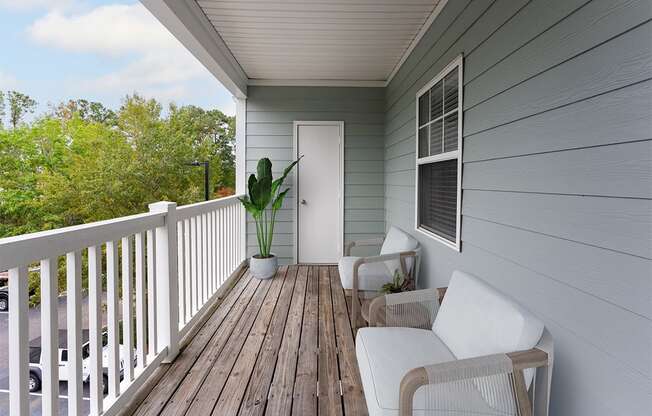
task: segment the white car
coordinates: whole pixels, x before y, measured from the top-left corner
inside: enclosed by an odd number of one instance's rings
[[[42,379],[41,350],[41,338],[39,337],[30,341],[29,392],[35,392],[40,391]],[[68,363],[67,330],[59,330],[59,348],[58,352],[59,360],[59,381],[68,381]],[[90,380],[90,356],[89,331],[85,328],[82,332],[82,381],[87,384]],[[103,365],[102,380],[104,394],[108,393],[108,366],[109,360],[108,337],[107,331],[102,333],[102,361]],[[119,349],[120,375],[120,379],[123,379],[124,359],[126,353],[124,345],[120,344]],[[135,352],[134,354],[134,366],[136,363]]]

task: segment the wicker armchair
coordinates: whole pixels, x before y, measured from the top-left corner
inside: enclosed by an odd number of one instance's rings
[[[345,247],[345,256],[339,260],[338,268],[343,288],[351,294],[352,321],[356,323],[361,316],[366,321],[370,320],[367,313],[371,297],[377,296],[383,284],[391,282],[395,271],[399,271],[407,279],[411,281],[412,285],[416,285],[421,249],[418,241],[397,227],[391,227],[385,238],[350,242]],[[351,248],[361,246],[377,246],[382,245],[379,256],[357,257],[351,256]]]
[[[540,321],[517,303],[477,278],[461,272],[455,272],[447,289],[431,289],[377,297],[370,305],[370,324],[375,326],[358,330],[356,341],[356,354],[370,416],[394,414],[402,416],[489,415],[547,416],[553,360],[553,345],[551,336]]]

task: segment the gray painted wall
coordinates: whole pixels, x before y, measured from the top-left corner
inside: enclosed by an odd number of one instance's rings
[[[251,173],[259,156],[270,156],[278,170],[292,158],[292,120],[345,120],[346,150],[345,239],[375,237],[392,224],[414,233],[425,246],[421,282],[428,286],[445,286],[455,268],[474,273],[522,302],[543,319],[555,338],[556,350],[551,415],[644,415],[652,409],[652,41],[652,6],[649,0],[451,0],[386,89],[250,87],[247,110],[247,171]],[[464,152],[461,254],[414,231],[415,93],[461,52],[464,56]],[[294,199],[290,197],[281,216],[274,249],[286,264],[292,258],[292,210]],[[249,224],[249,255],[255,251],[253,225]]]
[[[247,139],[246,166],[247,176],[254,171],[260,157],[269,157],[273,162],[274,175],[279,175],[293,158],[293,121],[344,121],[345,137],[345,185],[344,222],[345,240],[381,237],[384,230],[384,90],[380,88],[330,88],[308,87],[260,87],[250,86],[248,90],[247,107]],[[296,203],[292,189],[279,215],[275,231],[273,251],[279,256],[282,263],[291,263],[294,251],[293,243],[294,227],[292,210]],[[248,218],[248,255],[256,254],[257,250],[253,219]],[[290,176],[286,182],[291,188],[292,180]]]
[[[556,350],[551,415],[648,415],[652,406],[652,139],[652,6],[650,1],[598,0],[511,0],[507,1],[451,0],[386,89],[385,150],[385,198],[386,224],[414,231],[415,93],[460,53],[464,53],[464,143],[462,249],[460,254],[420,234],[415,234],[425,246],[421,280],[429,286],[445,286],[454,268],[474,273],[521,301],[546,322],[556,341]]]

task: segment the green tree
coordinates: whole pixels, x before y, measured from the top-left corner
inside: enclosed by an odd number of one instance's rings
[[[25,115],[29,113],[33,113],[36,107],[37,103],[36,101],[27,95],[16,91],[9,91],[7,95],[7,99],[9,103],[10,117],[10,122],[14,130],[22,120]]]
[[[0,237],[15,235],[123,216],[146,211],[148,203],[160,200],[173,200],[181,205],[203,200],[203,171],[186,165],[193,160],[209,160],[212,170],[210,186],[214,197],[232,191],[235,182],[234,151],[234,119],[217,110],[206,110],[193,106],[170,106],[165,115],[159,102],[134,95],[126,97],[117,113],[99,104],[79,99],[60,104],[49,113],[29,123],[21,123],[22,115],[12,120],[13,129],[0,131]],[[32,272],[29,287],[37,290],[31,302],[38,302],[38,275]],[[60,263],[60,289],[65,288],[65,272]],[[16,92],[13,97],[28,97]]]
[[[112,110],[107,108],[102,104],[98,102],[90,101],[83,99],[78,99],[76,100],[70,100],[64,103],[61,103],[53,108],[52,112],[54,117],[61,119],[71,119],[75,113],[83,120],[111,125],[115,125],[117,118],[116,113]]]

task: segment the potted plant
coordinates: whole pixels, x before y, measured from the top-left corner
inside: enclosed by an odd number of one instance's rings
[[[254,277],[261,279],[267,279],[274,276],[278,265],[277,258],[271,251],[276,214],[281,207],[289,188],[281,191],[284,181],[299,160],[292,162],[284,171],[281,177],[273,180],[272,173],[272,162],[267,158],[263,158],[258,161],[257,168],[257,175],[251,174],[248,180],[248,194],[239,199],[245,208],[251,215],[255,222],[259,253],[251,257],[249,263],[250,271]]]
[[[395,270],[393,280],[390,282],[383,284],[380,290],[381,293],[386,294],[400,293],[402,292],[414,290],[414,281],[411,279],[406,279],[401,272],[397,269]]]

